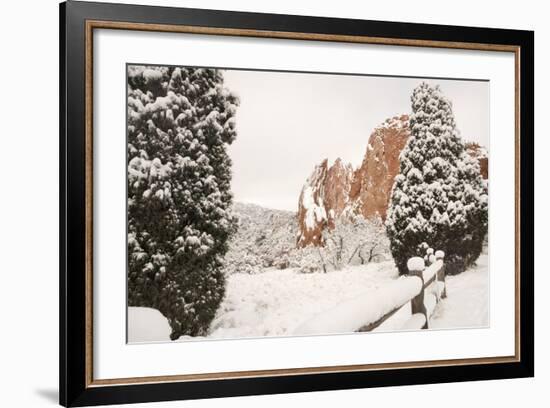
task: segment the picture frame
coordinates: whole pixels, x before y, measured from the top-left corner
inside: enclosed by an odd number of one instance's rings
[[[314,391],[528,377],[534,376],[534,113],[534,33],[529,31],[283,15],[69,1],[60,4],[60,332],[60,405],[80,406]],[[513,300],[514,322],[513,329],[514,353],[502,356],[415,360],[375,363],[306,366],[292,365],[285,368],[272,368],[157,375],[128,375],[122,378],[96,378],[94,374],[94,353],[98,353],[97,334],[94,330],[94,305],[100,301],[94,283],[96,233],[94,233],[94,205],[95,169],[100,164],[94,150],[95,102],[94,60],[97,50],[94,34],[100,30],[112,30],[124,33],[163,33],[207,36],[225,38],[298,41],[308,44],[328,43],[335,47],[349,45],[374,45],[382,47],[404,47],[412,53],[423,50],[479,51],[514,55],[514,161],[506,164],[513,172],[515,180],[507,180],[514,188],[514,252],[513,256],[514,292]],[[124,130],[119,131],[124,143]]]

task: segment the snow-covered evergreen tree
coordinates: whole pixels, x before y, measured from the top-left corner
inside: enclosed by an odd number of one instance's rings
[[[487,231],[487,191],[480,174],[479,164],[466,153],[464,145],[456,126],[451,103],[442,93],[438,86],[433,87],[422,82],[413,92],[411,99],[412,105],[412,114],[410,118],[411,135],[400,157],[400,170],[395,179],[390,202],[386,226],[391,245],[392,255],[401,274],[407,274],[406,262],[410,257],[420,255],[420,245],[425,241],[433,248],[444,251],[446,255],[447,272],[452,273],[460,272],[475,261],[481,252],[482,243]]]
[[[204,335],[224,295],[224,276],[221,270],[222,259],[227,249],[227,241],[234,229],[234,219],[230,211],[232,196],[230,191],[231,163],[226,147],[236,138],[235,115],[238,99],[224,87],[222,73],[214,69],[175,67],[130,66],[128,70],[128,210],[128,294],[130,306],[145,306],[157,309],[171,322],[173,340],[182,335]]]
[[[450,263],[454,263],[448,273],[455,273],[463,270],[467,267],[474,263],[481,254],[488,230],[488,190],[486,181],[480,175],[480,166],[478,160],[465,153],[463,156],[458,169],[458,179],[462,185],[461,189],[462,193],[460,201],[464,209],[463,211],[467,221],[467,227],[463,235],[459,236],[451,237],[451,240],[455,240],[459,242],[459,246],[455,249],[455,254],[450,253]]]

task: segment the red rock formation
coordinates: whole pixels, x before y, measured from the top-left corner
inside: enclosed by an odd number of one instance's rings
[[[335,219],[344,213],[359,214],[366,218],[380,217],[385,219],[394,179],[399,170],[399,156],[410,135],[408,114],[388,119],[370,135],[365,155],[360,167],[354,170],[350,164],[345,164],[338,158],[330,168],[326,159],[316,167],[304,186],[299,199],[298,219],[299,231],[297,239],[298,248],[311,244],[319,246],[322,242],[322,231],[326,228],[333,228]],[[479,160],[483,178],[488,179],[488,158],[486,150],[476,143],[466,143],[467,153]]]
[[[304,247],[310,244],[317,246],[322,242],[322,232],[327,224],[327,216],[324,201],[324,189],[328,167],[328,161],[326,158],[321,164],[316,166],[313,172],[307,180],[301,192],[299,199],[298,219],[299,231],[297,242],[297,247]]]
[[[328,169],[324,184],[324,205],[327,212],[328,224],[330,228],[334,227],[334,221],[347,207],[349,203],[349,194],[353,176],[353,168],[351,164],[343,164],[342,160],[339,157],[332,166]]]
[[[354,202],[354,212],[361,214],[366,218],[371,218],[378,215],[385,220],[387,207],[393,185],[393,181],[399,170],[399,156],[409,136],[409,124],[407,114],[387,120],[373,131],[370,137],[364,159],[360,167],[355,173],[354,186],[350,195],[350,200]]]
[[[316,166],[313,172],[306,182],[300,193],[298,214],[299,234],[297,240],[298,247],[303,247],[310,244],[319,245],[322,241],[322,232],[325,227],[333,228],[335,219],[349,206],[349,193],[353,175],[353,167],[349,164],[344,164],[341,159],[337,159],[332,166],[328,166],[326,158],[320,165]]]
[[[469,142],[465,144],[467,153],[471,156],[479,161],[480,167],[480,171],[482,176],[486,181],[488,178],[488,154],[485,148],[474,142]]]

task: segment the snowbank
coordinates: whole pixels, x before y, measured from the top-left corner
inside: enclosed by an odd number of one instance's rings
[[[430,320],[429,328],[460,328],[487,327],[489,323],[489,282],[488,255],[484,252],[477,261],[477,265],[457,275],[446,277],[446,285],[447,297],[440,302],[435,309],[433,315]]]
[[[171,328],[166,318],[156,309],[143,307],[128,307],[128,342],[131,343],[145,342],[166,341],[170,341]]]
[[[420,330],[424,325],[426,321],[426,318],[424,314],[420,313],[417,313],[413,315],[402,325],[401,329],[406,331],[411,330]]]

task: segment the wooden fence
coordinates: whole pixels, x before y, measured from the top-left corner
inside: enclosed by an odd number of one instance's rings
[[[437,251],[434,253],[433,249],[429,248],[425,257],[414,257],[410,259],[407,264],[409,272],[409,276],[419,278],[422,283],[420,291],[410,299],[396,307],[375,321],[361,327],[356,331],[363,332],[372,331],[381,325],[393,316],[399,311],[410,304],[411,316],[401,329],[406,330],[425,329],[429,328],[429,320],[432,315],[437,304],[441,299],[446,297],[444,251]]]
[[[429,319],[441,298],[446,298],[444,252],[439,250],[434,253],[433,249],[428,249],[425,258],[415,257],[409,259],[408,264],[409,274],[392,281],[380,288],[344,302],[331,309],[314,316],[296,328],[295,334],[301,335],[325,333],[364,332],[373,331],[401,311],[405,312],[405,316],[410,316],[406,322],[396,330],[408,330],[427,329],[429,325]]]

